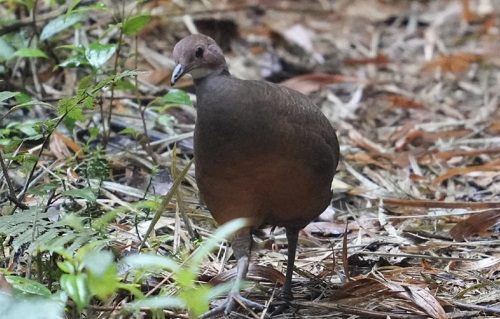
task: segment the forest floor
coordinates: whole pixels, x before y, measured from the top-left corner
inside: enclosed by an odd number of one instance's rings
[[[331,208],[301,231],[295,267],[293,307],[278,317],[381,318],[499,318],[500,306],[500,2],[495,0],[451,0],[415,1],[368,0],[188,1],[162,1],[109,3],[106,11],[88,11],[80,27],[43,45],[48,58],[20,59],[4,65],[0,91],[18,91],[41,103],[26,110],[13,109],[13,99],[0,103],[0,139],[11,139],[14,128],[25,139],[17,154],[40,154],[33,172],[17,161],[4,159],[15,191],[63,182],[50,190],[53,194],[89,187],[85,170],[103,163],[106,173],[97,186],[97,194],[72,193],[72,200],[60,195],[48,199],[33,191],[21,199],[27,207],[44,206],[54,214],[79,207],[76,212],[97,215],[120,208],[124,210],[105,228],[115,250],[124,255],[137,251],[151,222],[152,215],[138,210],[132,203],[169,192],[178,173],[172,162],[182,169],[192,157],[192,136],[196,114],[193,82],[187,75],[175,86],[189,94],[178,93],[161,106],[155,99],[171,92],[172,48],[179,39],[195,31],[213,37],[224,49],[232,75],[246,79],[264,79],[285,85],[309,96],[331,121],[339,138],[342,158],[332,186],[334,194]],[[60,45],[96,42],[104,45],[124,42],[100,68],[103,73],[130,70],[146,71],[115,90],[100,88],[94,107],[82,109],[83,116],[69,129],[62,125],[48,138],[25,138],[34,132],[25,124],[53,119],[58,114],[51,107],[74,95],[90,73],[88,66],[63,64]],[[192,167],[155,226],[147,247],[170,255],[183,254],[195,250],[195,238],[209,238],[217,226],[204,206],[200,204]],[[253,253],[249,284],[243,295],[264,304],[272,301],[284,279],[286,264],[286,239],[284,230],[265,227],[255,234],[257,250]],[[202,264],[199,280],[219,284],[234,278],[235,261],[224,245]],[[108,26],[131,12],[147,12],[152,19],[136,36],[122,37]],[[0,216],[11,214],[16,205],[8,201],[9,188],[2,172],[0,176]],[[24,274],[26,264],[4,248],[5,268]],[[58,8],[39,6],[37,24],[39,28],[61,13]],[[18,12],[19,20],[9,33],[24,31],[33,19]],[[111,315],[122,301],[118,297],[99,312],[103,318]],[[235,318],[255,318],[265,316],[241,309]],[[166,316],[188,317],[182,310],[167,310]],[[91,210],[86,202],[96,196]],[[0,12],[13,14],[5,5]],[[159,284],[163,277],[149,284]]]

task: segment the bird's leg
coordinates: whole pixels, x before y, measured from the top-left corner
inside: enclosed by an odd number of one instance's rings
[[[286,303],[279,306],[273,311],[273,314],[278,314],[284,311],[288,307],[288,303],[293,300],[292,285],[292,280],[294,268],[298,238],[299,229],[291,228],[287,228],[286,233],[288,245],[287,267],[285,281],[281,291],[280,296]]]
[[[293,299],[292,288],[292,279],[294,268],[298,238],[299,229],[287,228],[286,233],[288,244],[288,254],[286,275],[285,282],[281,294],[286,301],[290,301]]]
[[[242,282],[246,279],[246,275],[248,271],[250,252],[251,254],[252,236],[252,229],[249,227],[245,227],[236,233],[234,240],[233,238],[232,246],[234,254],[238,261],[237,264],[237,275],[233,286],[225,301],[220,305],[204,314],[200,317],[201,319],[208,318],[212,316],[223,312],[227,315],[232,311],[235,306],[237,298],[239,303],[249,308],[254,308],[260,310],[264,309],[264,306],[258,303],[252,301],[241,296],[240,289]]]

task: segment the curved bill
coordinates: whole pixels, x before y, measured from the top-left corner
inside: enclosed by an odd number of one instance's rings
[[[185,70],[183,65],[179,64],[177,64],[174,69],[172,73],[171,82],[172,87],[177,81],[177,80],[185,74]]]

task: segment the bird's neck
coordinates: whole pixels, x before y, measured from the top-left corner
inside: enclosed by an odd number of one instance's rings
[[[194,83],[196,87],[200,87],[204,85],[212,78],[218,76],[230,76],[230,74],[226,66],[223,66],[225,67],[215,70],[207,75],[200,78],[194,78]]]

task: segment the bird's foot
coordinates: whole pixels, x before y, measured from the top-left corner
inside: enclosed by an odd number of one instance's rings
[[[290,308],[291,304],[293,300],[293,296],[291,293],[287,293],[282,291],[278,296],[277,300],[276,302],[272,302],[270,306],[274,308],[270,314],[275,315],[282,314],[286,309]]]
[[[209,318],[216,315],[223,313],[228,316],[235,306],[235,305],[240,304],[248,308],[252,308],[261,311],[266,307],[259,303],[250,300],[241,296],[240,292],[234,292],[230,293],[223,303],[211,310],[200,316],[200,319],[204,319]]]

